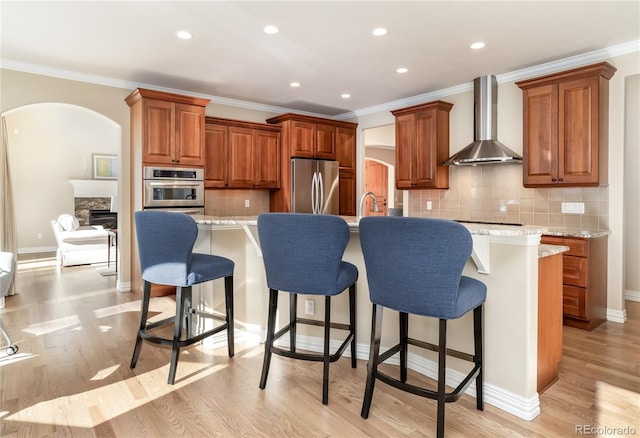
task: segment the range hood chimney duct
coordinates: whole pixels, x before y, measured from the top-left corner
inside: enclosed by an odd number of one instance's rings
[[[507,163],[522,164],[522,157],[501,143],[497,139],[497,79],[492,75],[478,77],[474,81],[474,141],[444,162],[443,165],[470,165]]]

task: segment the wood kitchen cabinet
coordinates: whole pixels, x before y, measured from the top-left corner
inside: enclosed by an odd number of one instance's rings
[[[615,72],[616,68],[605,62],[515,83],[523,90],[523,182],[525,187],[591,186],[607,184],[608,154],[608,82]]]
[[[271,193],[270,202],[270,211],[285,212],[290,211],[290,161],[292,157],[322,159],[339,161],[339,215],[355,215],[356,207],[356,160],[355,156],[356,146],[356,132],[357,124],[290,113],[267,119],[267,123],[282,127],[281,169],[282,169],[281,189]]]
[[[160,165],[204,166],[204,151],[205,129],[204,123],[205,109],[210,100],[139,88],[133,91],[125,100],[131,108],[131,122],[132,136],[135,136],[136,142],[133,146],[142,148],[142,164]]]
[[[449,156],[449,113],[453,104],[441,101],[435,101],[398,110],[390,111],[396,118],[396,187],[401,190],[412,189],[449,189],[449,167],[442,164]]]
[[[356,216],[356,135],[355,128],[336,127],[335,129],[336,133],[336,156],[339,163],[339,214],[347,216]]]
[[[607,236],[594,237],[588,238],[551,236],[543,235],[540,243],[567,246],[571,249],[563,254],[563,324],[591,331],[606,320],[607,294]]]
[[[562,333],[563,317],[562,313],[563,293],[563,255],[559,253],[543,257],[538,259],[538,311],[537,380],[537,392],[541,393],[558,380],[559,370],[559,365],[562,355]]]
[[[206,135],[205,147],[206,151],[205,180],[205,188],[271,189],[277,189],[280,185],[280,128],[276,126],[220,118],[206,117],[205,131]]]
[[[205,126],[205,157],[206,157],[204,170],[205,188],[224,188],[228,187],[228,170],[227,170],[229,158],[228,145],[228,125],[206,121]]]

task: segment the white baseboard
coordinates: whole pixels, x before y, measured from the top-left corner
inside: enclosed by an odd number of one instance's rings
[[[37,253],[52,252],[56,252],[58,248],[57,246],[46,246],[44,247],[34,247],[18,248],[17,251],[18,254],[30,254]]]
[[[525,398],[495,385],[485,382],[484,389],[484,398],[485,402],[527,421],[531,421],[540,414],[540,404],[537,392],[533,397]],[[430,378],[437,380],[437,363],[409,352],[408,357],[408,367]],[[297,335],[297,347],[306,350],[317,352],[323,352],[323,342],[322,338]],[[454,388],[464,379],[465,375],[459,371],[447,369],[447,385]],[[369,355],[369,344],[357,344],[357,359],[368,361]],[[474,381],[469,387],[465,393],[473,397],[477,395]],[[331,351],[335,351],[342,343],[338,341],[331,341]],[[399,361],[397,355],[390,358],[386,363],[398,365]],[[284,346],[288,346],[288,336],[283,336],[278,344]],[[350,347],[343,352],[345,357],[350,357]]]
[[[120,292],[130,292],[131,290],[131,282],[118,282],[116,288],[117,291]]]
[[[640,291],[625,290],[625,294],[624,296],[625,300],[636,302],[640,302]]]
[[[620,310],[611,309],[607,309],[606,314],[606,320],[611,322],[620,323],[625,323],[627,320],[627,314],[626,309]]]

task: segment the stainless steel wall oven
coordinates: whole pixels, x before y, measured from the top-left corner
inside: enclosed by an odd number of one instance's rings
[[[191,214],[195,211],[204,211],[204,168],[185,168],[145,166],[143,170],[144,193],[143,204],[143,209],[160,209],[180,211]]]

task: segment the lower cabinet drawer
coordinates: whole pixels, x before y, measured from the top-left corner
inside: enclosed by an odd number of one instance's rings
[[[567,285],[563,285],[563,313],[565,316],[569,316],[586,320],[586,289]]]
[[[588,287],[587,274],[587,258],[563,255],[563,284],[581,287]]]

